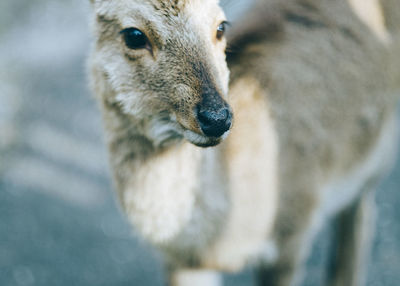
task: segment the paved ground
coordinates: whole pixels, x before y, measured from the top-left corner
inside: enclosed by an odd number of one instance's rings
[[[85,59],[88,48],[87,9],[80,0],[56,2],[45,0],[21,0],[17,2],[5,1],[0,3],[0,223],[0,285],[6,286],[55,285],[162,285],[163,272],[158,255],[132,234],[129,227],[120,212],[112,194],[103,144],[99,114],[86,86]],[[369,286],[397,286],[400,279],[400,211],[400,164],[384,183],[378,193],[379,217],[371,265],[369,269]],[[324,269],[321,265],[325,258],[329,234],[328,228],[321,236],[309,264],[309,273],[305,285],[319,285]],[[237,275],[226,277],[227,285],[252,285],[252,280],[249,270]],[[229,5],[230,11],[240,11],[243,7],[238,3]]]

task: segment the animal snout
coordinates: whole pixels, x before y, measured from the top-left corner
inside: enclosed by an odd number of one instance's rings
[[[206,136],[211,137],[219,137],[229,130],[232,124],[232,113],[229,106],[224,105],[219,108],[208,109],[204,109],[198,108],[197,117],[200,127],[202,131]]]

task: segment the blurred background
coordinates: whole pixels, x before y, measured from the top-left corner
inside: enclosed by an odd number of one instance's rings
[[[2,0],[0,4],[0,284],[5,286],[58,285],[163,285],[163,271],[159,255],[135,235],[119,210],[111,186],[99,112],[88,89],[85,63],[90,43],[89,29],[87,23],[90,8],[86,1],[78,0],[53,1],[47,0]],[[379,208],[377,230],[368,275],[368,286],[398,286],[400,279],[400,163],[378,190],[377,199]],[[328,226],[319,237],[313,253],[308,262],[308,273],[304,285],[320,285],[325,268],[324,263],[330,243],[329,234],[331,230]],[[223,2],[229,18],[236,19],[249,5],[249,0],[233,0]],[[226,285],[252,285],[251,270],[239,274],[226,276]]]

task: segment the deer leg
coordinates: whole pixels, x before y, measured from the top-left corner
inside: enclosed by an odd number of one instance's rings
[[[293,237],[291,241],[287,241],[283,244],[286,249],[281,249],[282,253],[278,261],[272,265],[264,267],[263,265],[256,270],[256,285],[261,286],[289,286],[300,285],[303,279],[305,262],[309,254],[313,238],[312,236],[307,238],[305,234],[300,237]]]
[[[276,233],[275,240],[278,246],[278,258],[273,264],[259,267],[256,271],[256,277],[257,285],[262,286],[289,286],[300,285],[303,279],[305,263],[309,255],[314,239],[320,228],[320,224],[318,218],[318,214],[314,212],[315,208],[315,197],[311,191],[307,196],[298,196],[293,200],[282,205],[290,205],[290,208],[286,208],[281,211],[278,218],[281,223],[276,225]]]
[[[365,285],[366,274],[365,272],[373,238],[373,234],[375,227],[375,203],[374,199],[375,191],[362,192],[360,199],[348,208],[341,212],[336,220],[337,228],[336,232],[337,244],[333,257],[327,284],[331,286],[358,286]]]

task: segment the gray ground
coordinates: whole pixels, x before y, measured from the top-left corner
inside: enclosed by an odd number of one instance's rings
[[[51,285],[162,285],[163,272],[158,254],[132,234],[127,223],[119,211],[111,189],[105,150],[103,144],[99,114],[87,88],[85,70],[85,59],[89,44],[89,34],[86,23],[88,7],[79,0],[52,1],[48,0],[5,0],[0,3],[0,230],[0,285],[10,286]],[[379,217],[371,264],[369,268],[368,285],[397,286],[400,280],[400,208],[400,167],[398,163],[396,169],[381,187],[378,193]],[[320,285],[330,230],[328,228],[320,237],[308,265],[309,271],[305,285]],[[250,270],[237,275],[226,276],[227,285],[252,285]],[[240,4],[229,5],[230,13],[243,10]]]

